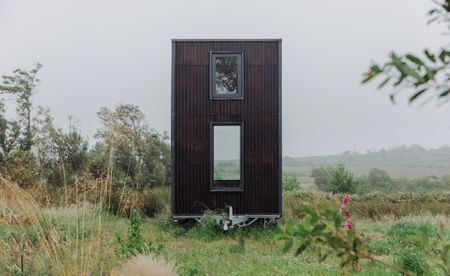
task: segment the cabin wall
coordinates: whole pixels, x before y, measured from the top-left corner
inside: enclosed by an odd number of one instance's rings
[[[281,40],[259,41],[195,41],[173,40],[172,79],[172,187],[172,212],[174,216],[201,215],[205,209],[223,209],[227,206],[232,205],[236,214],[250,214],[281,215],[281,209],[281,56]],[[243,162],[244,192],[210,192],[210,122],[244,122],[244,157]],[[244,55],[244,100],[210,100],[210,51],[242,51]]]

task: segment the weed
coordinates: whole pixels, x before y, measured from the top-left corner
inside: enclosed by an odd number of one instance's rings
[[[123,258],[127,258],[141,254],[144,255],[148,255],[152,254],[158,256],[163,249],[163,245],[154,246],[152,241],[144,242],[141,232],[140,228],[142,223],[142,218],[138,212],[134,211],[130,219],[130,221],[127,240],[125,240],[119,235],[115,238],[118,245],[116,249],[116,253],[119,257]]]
[[[216,222],[215,218],[218,214],[218,213],[211,211],[207,211],[203,216],[196,226],[189,231],[189,233],[191,236],[201,240],[212,241],[218,239],[223,233],[220,229]]]

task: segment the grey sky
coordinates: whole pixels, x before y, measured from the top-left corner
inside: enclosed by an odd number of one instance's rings
[[[119,103],[138,104],[148,118],[152,126],[160,130],[170,130],[170,78],[171,38],[283,38],[283,154],[293,156],[333,154],[349,150],[362,151],[405,144],[419,144],[429,148],[450,144],[450,104],[437,108],[435,102],[424,106],[408,106],[405,99],[395,106],[390,104],[387,91],[376,91],[375,85],[363,86],[359,84],[362,72],[366,70],[371,60],[384,60],[391,50],[418,52],[427,45],[435,49],[448,43],[448,36],[442,36],[443,27],[426,25],[426,12],[431,6],[431,0],[359,0],[235,1],[181,1],[86,1],[78,0],[62,1],[34,0],[30,1],[0,0],[0,75],[8,74],[17,67],[29,67],[38,61],[44,64],[41,76],[42,82],[36,100],[37,104],[50,107],[60,126],[67,125],[66,114],[78,117],[80,130],[91,137],[99,125],[96,114],[101,106],[112,107]]]

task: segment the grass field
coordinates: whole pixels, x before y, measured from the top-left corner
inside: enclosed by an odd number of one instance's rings
[[[122,254],[132,229],[129,219],[107,213],[100,205],[80,202],[66,207],[40,207],[28,193],[14,187],[7,193],[3,189],[0,198],[0,270],[2,275],[21,275],[22,271],[24,275],[107,275],[117,273],[130,256]],[[175,223],[171,220],[167,206],[154,217],[144,219],[138,230],[143,245],[141,252],[173,264],[175,272],[180,275],[389,275],[400,274],[377,263],[363,261],[358,266],[341,268],[335,256],[320,263],[318,253],[321,247],[313,246],[297,257],[293,251],[283,252],[284,241],[274,238],[280,230],[277,226],[265,226],[261,224],[245,229],[238,229],[225,233],[207,223]],[[436,253],[424,254],[406,239],[412,233],[424,234],[433,239],[441,226],[450,227],[449,194],[423,195],[404,194],[390,195],[375,194],[370,196],[354,197],[350,206],[356,231],[363,233],[372,253],[386,262],[398,264],[417,272],[437,275],[441,273],[434,264],[438,261]],[[297,192],[284,193],[284,216],[279,223],[281,227],[288,221],[301,221],[295,210],[300,203],[321,204],[331,200],[316,192]],[[170,193],[166,187],[157,193]],[[446,232],[442,239],[448,240]]]
[[[302,186],[309,186],[313,185],[313,180],[310,176],[312,169],[328,165],[344,164],[355,176],[360,176],[367,175],[370,169],[375,168],[381,169],[387,171],[392,178],[406,178],[411,179],[429,176],[434,176],[441,177],[450,174],[450,147],[444,147],[437,149],[426,149],[419,146],[401,146],[392,149],[363,153],[348,152],[338,155],[323,156],[301,157],[294,158],[288,157],[283,157],[283,169],[285,172],[295,174],[299,179]]]

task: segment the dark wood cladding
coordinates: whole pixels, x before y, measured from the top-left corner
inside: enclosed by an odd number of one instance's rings
[[[172,175],[173,187],[172,212],[174,216],[185,216],[200,215],[207,209],[220,210],[232,205],[236,214],[263,215],[281,215],[281,73],[281,40],[231,41],[173,40],[172,79]],[[210,122],[242,122],[244,134],[244,157],[243,162],[244,192],[210,192]],[[210,100],[210,67],[210,51],[242,51],[244,55],[244,100]]]

